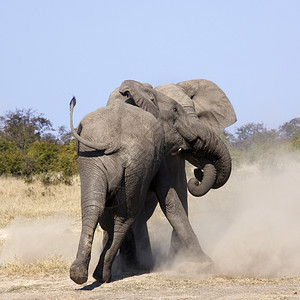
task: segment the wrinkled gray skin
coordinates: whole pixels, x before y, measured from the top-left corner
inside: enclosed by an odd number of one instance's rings
[[[198,144],[200,138],[197,131],[191,130],[190,118],[186,112],[177,102],[149,86],[133,81],[124,81],[118,92],[122,100],[90,113],[83,118],[76,131],[73,127],[72,115],[75,102],[71,100],[71,129],[78,142],[79,169],[81,184],[82,229],[76,258],[70,269],[70,276],[72,280],[79,284],[86,282],[88,277],[88,269],[95,228],[99,223],[105,232],[104,247],[97,266],[92,277],[102,282],[110,281],[112,264],[120,247],[129,229],[139,216],[144,223],[148,216],[148,210],[152,213],[153,200],[149,195],[155,195],[163,212],[172,226],[181,244],[185,248],[187,256],[196,257],[198,261],[211,261],[201,248],[173,185],[166,163],[165,157],[171,153],[177,153],[180,148],[184,151],[192,151],[191,145]],[[203,137],[200,142],[204,144],[211,143]],[[137,235],[143,236],[143,233]]]
[[[225,94],[217,85],[210,81],[202,79],[179,82],[178,84],[167,84],[156,87],[155,90],[160,92],[179,102],[188,115],[190,126],[190,130],[197,135],[197,139],[193,141],[190,145],[192,149],[187,151],[183,150],[174,155],[176,153],[166,155],[166,160],[172,183],[186,212],[188,212],[187,193],[187,189],[193,195],[198,197],[204,195],[212,188],[219,188],[226,183],[230,175],[231,169],[231,159],[227,149],[218,136],[223,132],[224,128],[232,124],[237,120],[232,106]],[[152,193],[148,193],[148,198],[147,203],[151,203],[145,213],[138,218],[131,231],[127,236],[121,248],[120,255],[125,265],[135,265],[145,269],[150,269],[153,263],[149,237],[146,224],[147,219],[151,216],[155,208],[157,202],[156,195]],[[175,231],[173,231],[170,252],[170,257],[174,256],[182,246],[177,236]],[[187,184],[185,169],[185,159],[197,167],[194,171],[195,178],[190,179]],[[124,101],[124,99],[118,92],[117,88],[110,96],[108,104],[117,103]]]

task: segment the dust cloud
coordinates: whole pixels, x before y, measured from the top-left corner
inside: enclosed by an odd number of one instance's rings
[[[6,240],[0,252],[0,264],[8,263],[16,260],[26,264],[33,263],[53,257],[60,257],[67,261],[71,261],[75,259],[79,239],[81,222],[79,220],[75,221],[75,220],[62,214],[55,215],[38,219],[33,219],[22,217],[16,217],[1,233],[2,238]],[[95,243],[96,253],[95,257],[99,255],[100,249],[101,233],[97,231],[95,238],[96,239]]]
[[[14,260],[18,260],[27,263],[32,263],[38,260],[42,260],[52,256],[60,256],[65,259],[69,259],[71,255],[74,256],[74,248],[76,251],[76,245],[77,235],[74,231],[74,221],[67,217],[58,215],[37,219],[31,219],[23,217],[17,217],[6,227],[4,232],[5,242],[0,253],[0,263],[10,262]]]
[[[214,260],[217,272],[229,276],[262,276],[266,277],[299,276],[300,270],[300,157],[292,153],[278,155],[251,165],[245,165],[234,169],[231,177],[226,185],[218,190],[211,191],[206,196],[199,198],[190,197],[190,218],[194,229],[205,252]]]

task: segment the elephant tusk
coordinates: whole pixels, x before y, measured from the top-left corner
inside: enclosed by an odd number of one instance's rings
[[[177,155],[181,152],[182,148],[180,148],[175,152],[171,153],[172,156],[176,156]]]

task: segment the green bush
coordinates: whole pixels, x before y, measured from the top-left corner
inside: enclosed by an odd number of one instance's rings
[[[300,150],[300,134],[296,136],[293,138],[292,144],[292,148],[296,150]]]
[[[71,177],[78,173],[77,162],[76,144],[69,132],[62,125],[58,130],[58,136],[53,135],[54,130],[50,121],[41,114],[37,115],[32,109],[24,110],[17,109],[15,112],[9,112],[4,116],[0,116],[0,175],[10,175],[22,177],[27,181],[31,181],[36,178],[47,184],[52,184],[60,182],[71,183]]]
[[[59,150],[59,145],[43,141],[36,141],[30,145],[26,151],[26,158],[28,162],[27,166],[30,173],[37,174],[50,172],[59,170],[58,166],[59,164],[58,160]]]
[[[72,140],[70,143],[63,145],[59,154],[59,169],[63,172],[64,176],[72,176],[76,174],[78,174],[78,159],[76,149],[76,141]]]
[[[3,139],[0,139],[0,175],[18,175],[18,176],[22,175],[23,161],[23,154],[21,151],[17,151],[15,146],[14,143],[7,141]]]

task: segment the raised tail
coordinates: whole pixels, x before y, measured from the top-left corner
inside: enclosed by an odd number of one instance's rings
[[[75,138],[81,143],[90,148],[96,149],[97,150],[104,151],[105,154],[110,154],[115,152],[119,150],[120,147],[115,145],[111,146],[103,143],[103,144],[90,141],[87,140],[83,138],[78,134],[73,125],[73,111],[76,104],[76,99],[74,95],[70,102],[70,125],[71,131]]]

